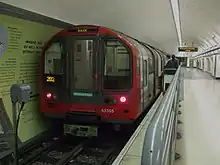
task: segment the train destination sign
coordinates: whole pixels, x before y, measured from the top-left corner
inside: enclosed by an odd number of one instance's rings
[[[98,32],[98,28],[79,28],[81,29],[77,28],[76,29],[72,29],[68,30],[68,32],[81,33],[97,33]]]
[[[86,32],[87,32],[87,29],[78,29],[78,32],[83,32],[81,33]]]
[[[198,52],[198,48],[196,47],[178,47],[178,51],[181,52]]]

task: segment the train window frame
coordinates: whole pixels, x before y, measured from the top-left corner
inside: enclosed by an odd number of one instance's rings
[[[132,51],[130,47],[125,43],[126,42],[116,36],[109,35],[107,36],[103,36],[102,39],[102,45],[101,43],[103,52],[102,65],[101,73],[102,75],[102,90],[105,91],[111,90],[112,91],[128,91],[132,89],[133,87],[133,59],[134,61]],[[120,43],[122,47],[123,46],[127,50],[129,57],[129,78],[130,76],[129,81],[129,87],[121,89],[113,89],[105,88],[104,84],[105,70],[105,48],[106,44],[105,46],[106,41],[115,41]]]
[[[143,60],[143,87],[147,87],[148,85],[148,61],[147,60]]]

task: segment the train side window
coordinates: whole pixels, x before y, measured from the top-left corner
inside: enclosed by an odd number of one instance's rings
[[[154,72],[153,65],[153,59],[151,58],[150,57],[148,63],[149,69],[149,73],[153,73]]]
[[[146,87],[147,85],[148,77],[148,73],[147,62],[145,59],[143,62],[143,87]]]
[[[141,58],[137,57],[137,75],[140,75],[140,59]]]

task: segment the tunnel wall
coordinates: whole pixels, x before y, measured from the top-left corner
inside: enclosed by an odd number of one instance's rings
[[[21,115],[19,126],[19,138],[21,142],[24,142],[39,134],[44,131],[48,128],[48,124],[42,118],[39,112],[39,61],[41,53],[41,49],[44,43],[53,35],[57,32],[64,28],[69,27],[73,25],[57,20],[25,10],[5,4],[0,2],[0,121],[4,132],[12,131],[12,112],[10,96],[9,94],[10,86],[15,83],[26,83],[31,85],[31,98],[29,102],[25,106],[23,111]]]

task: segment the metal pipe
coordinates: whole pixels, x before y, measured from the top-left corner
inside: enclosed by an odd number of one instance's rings
[[[219,47],[215,48],[212,49],[204,52],[200,54],[195,56],[196,57],[202,56],[203,55],[207,53],[209,53],[213,51],[219,50],[220,49],[220,45]]]

